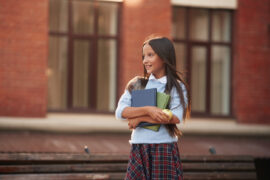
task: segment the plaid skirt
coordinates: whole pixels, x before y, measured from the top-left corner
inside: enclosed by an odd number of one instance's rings
[[[128,164],[127,171],[125,179],[128,180],[151,180],[155,179],[164,180],[183,180],[183,169],[178,148],[176,141],[175,143],[161,144],[132,144],[129,161]]]

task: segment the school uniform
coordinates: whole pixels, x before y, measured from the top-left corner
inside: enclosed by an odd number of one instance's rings
[[[147,129],[139,127],[133,129],[131,136],[130,143],[132,144],[126,177],[125,180],[138,179],[143,179],[147,180],[158,179],[178,179],[183,180],[183,170],[179,152],[177,144],[178,138],[170,136],[170,135],[164,124],[162,124],[158,132]],[[182,120],[183,113],[183,108],[180,102],[180,98],[175,87],[173,87],[170,93],[171,97],[169,107],[173,114],[179,118],[181,124]],[[124,94],[120,97],[118,104],[115,114],[116,118],[122,120],[126,119],[122,117],[122,113],[125,108],[131,106],[131,95],[129,91],[125,90]],[[147,83],[145,89],[157,88],[157,92],[164,92],[167,81],[166,75],[159,79],[156,79],[154,75],[151,74]],[[183,83],[179,82],[184,94],[185,103],[187,101],[186,90]]]

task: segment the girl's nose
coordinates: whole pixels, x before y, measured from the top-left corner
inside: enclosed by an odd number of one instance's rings
[[[144,57],[143,60],[143,64],[147,63],[148,62],[148,58]]]

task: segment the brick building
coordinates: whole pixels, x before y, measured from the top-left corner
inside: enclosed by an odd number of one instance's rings
[[[270,124],[270,118],[270,7],[270,0],[253,1],[249,0],[206,1],[194,0],[81,0],[27,0],[18,2],[14,0],[0,0],[0,116],[35,117],[45,117],[48,112],[101,113],[113,113],[118,99],[122,93],[127,82],[134,76],[143,73],[141,61],[141,46],[146,36],[155,33],[163,34],[173,39],[177,53],[177,65],[179,71],[187,72],[185,77],[191,88],[192,102],[192,117],[215,118],[233,118],[240,123]]]

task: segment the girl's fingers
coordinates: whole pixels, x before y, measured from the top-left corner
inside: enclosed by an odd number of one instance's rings
[[[162,112],[162,121],[164,122],[168,122],[169,118],[169,117],[166,113]]]
[[[157,121],[158,120],[160,122],[164,121],[163,120],[162,115],[158,115]]]
[[[158,117],[158,121],[161,122],[165,121],[165,117],[161,114],[159,114]]]
[[[152,118],[157,120],[159,122],[169,122],[169,116],[160,109],[158,108],[159,109],[154,109],[156,110],[152,112],[151,116]]]
[[[132,123],[129,121],[128,123],[129,129],[133,129]]]
[[[160,122],[160,117],[158,116],[157,115],[154,119]]]
[[[166,118],[166,121],[169,122],[170,120],[170,116],[168,114],[164,113]]]

